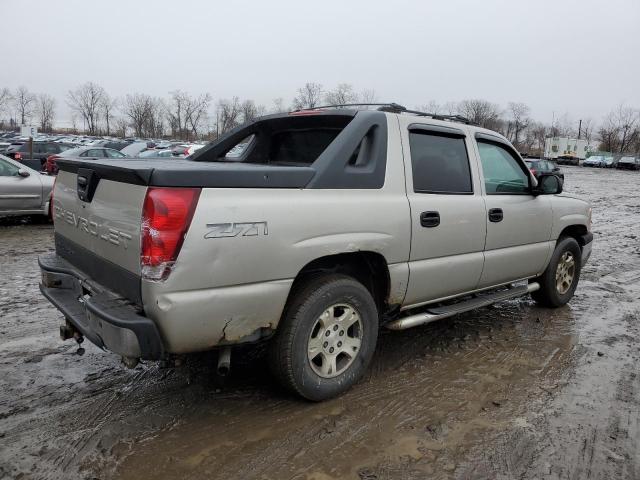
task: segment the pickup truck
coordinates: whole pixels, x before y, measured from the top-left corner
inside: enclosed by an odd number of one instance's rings
[[[555,175],[533,176],[513,146],[500,134],[472,125],[460,118],[421,114],[391,103],[376,109],[322,108],[261,117],[226,134],[188,158],[177,160],[102,160],[89,162],[61,160],[53,197],[55,252],[38,258],[42,274],[41,291],[67,318],[60,331],[63,338],[86,339],[121,356],[128,367],[142,360],[169,360],[190,352],[219,349],[219,373],[228,371],[232,345],[268,341],[269,361],[275,377],[292,392],[315,402],[343,393],[361,377],[372,359],[380,327],[402,330],[529,293],[535,301],[550,307],[559,307],[571,300],[592,247],[591,209],[587,202],[561,194],[563,185]]]

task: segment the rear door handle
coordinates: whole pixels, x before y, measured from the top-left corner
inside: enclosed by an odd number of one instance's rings
[[[435,211],[426,211],[421,213],[420,220],[421,226],[428,228],[437,227],[440,223],[440,217],[439,212]]]
[[[494,209],[490,209],[488,213],[489,221],[494,223],[501,222],[503,219],[503,210],[500,208],[492,208]]]

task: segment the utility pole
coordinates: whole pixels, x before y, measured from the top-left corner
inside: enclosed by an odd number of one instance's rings
[[[580,118],[579,122],[578,139],[579,141],[581,137],[581,127],[582,121]]]

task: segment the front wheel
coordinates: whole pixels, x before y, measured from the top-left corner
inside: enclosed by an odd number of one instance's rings
[[[553,254],[548,266],[541,276],[532,281],[540,283],[540,289],[531,294],[533,299],[539,304],[550,307],[559,307],[566,304],[573,296],[578,284],[581,270],[581,250],[579,245],[575,239],[571,237],[566,237],[559,240]]]
[[[326,275],[310,279],[293,293],[270,347],[270,365],[274,374],[283,386],[308,400],[319,401],[334,397],[344,392],[359,380],[366,370],[372,358],[376,346],[378,331],[378,312],[371,294],[361,283],[346,275]]]

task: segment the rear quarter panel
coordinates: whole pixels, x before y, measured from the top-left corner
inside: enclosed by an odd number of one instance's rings
[[[165,283],[142,282],[143,299],[146,311],[161,327],[170,351],[175,353],[206,349],[219,344],[236,342],[262,328],[275,329],[280,318],[294,279],[306,264],[320,257],[347,252],[372,251],[383,255],[390,267],[393,294],[401,300],[405,293],[408,271],[410,224],[409,206],[404,189],[403,161],[399,144],[397,120],[395,124],[389,124],[390,137],[385,182],[383,189],[203,189],[195,214],[174,269]]]

